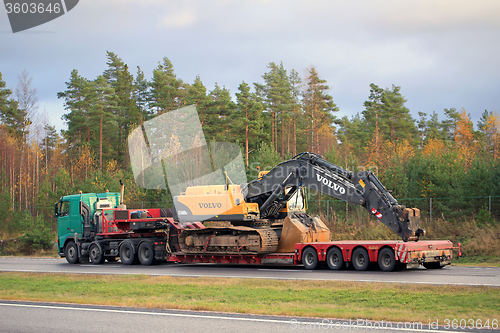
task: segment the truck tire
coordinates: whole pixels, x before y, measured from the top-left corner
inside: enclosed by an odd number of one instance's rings
[[[318,264],[318,257],[317,252],[314,248],[308,247],[303,251],[302,256],[302,262],[305,268],[309,270],[313,270],[317,268]]]
[[[440,262],[424,262],[423,265],[426,269],[441,269],[445,266],[441,266]]]
[[[89,252],[90,262],[91,260],[92,264],[99,265],[103,263],[105,258],[104,259],[104,254],[103,252],[102,247],[99,243],[95,242],[90,245]]]
[[[75,264],[79,262],[78,252],[78,248],[74,241],[70,241],[66,244],[65,251],[64,249],[66,259],[68,263],[73,264]]]
[[[150,242],[145,241],[140,244],[140,245],[138,249],[138,257],[141,264],[144,265],[148,266],[152,264],[153,263],[155,258],[153,246],[149,243]]]
[[[125,240],[120,247],[120,252],[119,250],[120,258],[121,262],[125,265],[131,265],[136,263],[136,257],[135,253],[134,246],[131,242],[126,241]]]
[[[367,270],[370,262],[369,258],[368,253],[364,248],[360,247],[355,250],[354,250],[351,260],[352,258],[352,264],[356,271],[363,271]]]
[[[389,248],[384,248],[379,252],[378,259],[378,264],[381,270],[384,271],[389,272],[394,270],[396,266],[396,264],[395,255],[393,250]]]
[[[326,261],[329,268],[329,269],[334,270],[340,270],[342,267],[344,262],[342,252],[339,248],[335,247],[332,248],[327,251]]]

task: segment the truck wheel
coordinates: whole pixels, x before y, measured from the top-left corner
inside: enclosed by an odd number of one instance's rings
[[[105,258],[104,257],[104,253],[103,253],[101,245],[98,243],[92,243],[89,250],[89,254],[90,260],[92,264],[99,265],[103,263]]]
[[[365,249],[360,247],[356,249],[353,253],[352,258],[352,264],[356,271],[366,271],[370,263],[368,253]]]
[[[67,262],[71,264],[75,264],[79,262],[78,252],[78,248],[74,241],[69,241],[66,246],[65,249],[65,255]]]
[[[318,257],[317,252],[314,248],[308,247],[303,251],[302,258],[302,262],[305,268],[309,270],[311,270],[315,269],[318,265]]]
[[[328,267],[332,270],[340,270],[342,267],[344,262],[342,253],[340,249],[335,247],[329,249],[327,253],[326,260]]]
[[[151,265],[153,262],[155,257],[154,255],[154,251],[153,247],[149,242],[145,241],[140,244],[138,251],[138,255],[140,263],[147,266]]]
[[[133,244],[127,241],[123,242],[120,248],[120,258],[121,262],[125,265],[131,265],[135,263],[136,262],[136,258]]]
[[[441,269],[445,266],[441,266],[440,262],[424,262],[423,265],[426,269]]]
[[[384,248],[379,252],[378,259],[378,264],[381,270],[384,271],[388,272],[393,271],[396,265],[395,257],[394,252],[392,249],[388,248]]]

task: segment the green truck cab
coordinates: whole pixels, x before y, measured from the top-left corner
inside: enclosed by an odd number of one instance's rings
[[[95,203],[100,200],[107,199],[111,205],[110,209],[118,207],[120,200],[120,193],[113,193],[107,192],[105,193],[88,193],[63,196],[55,205],[54,215],[57,219],[58,251],[60,256],[64,257],[68,255],[67,250],[67,243],[72,242],[76,243],[80,240],[88,238],[97,232],[95,223],[92,223],[95,212]],[[73,251],[77,249],[76,247],[69,247]],[[69,254],[74,256],[74,253]]]

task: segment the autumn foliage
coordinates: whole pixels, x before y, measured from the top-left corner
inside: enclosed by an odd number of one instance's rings
[[[367,99],[359,113],[339,119],[336,115],[339,109],[334,101],[334,93],[314,66],[308,67],[303,78],[294,70],[287,71],[283,64],[269,63],[261,81],[252,85],[242,82],[234,96],[223,86],[216,84],[213,90],[207,90],[199,76],[190,84],[177,77],[171,62],[165,57],[153,71],[149,81],[139,67],[134,77],[122,59],[112,52],[107,52],[107,69],[95,79],[83,78],[76,69],[69,73],[66,89],[56,94],[64,103],[67,128],[58,133],[37,108],[36,92],[26,72],[19,83],[24,94],[14,94],[0,76],[0,200],[0,238],[16,237],[27,232],[23,225],[46,235],[47,226],[54,230],[53,205],[63,195],[82,192],[118,191],[120,178],[126,185],[126,201],[129,206],[149,207],[172,206],[172,197],[168,190],[145,190],[136,185],[131,171],[126,137],[136,127],[157,116],[183,106],[195,104],[206,141],[231,142],[239,145],[246,164],[249,181],[257,175],[257,167],[270,168],[302,151],[318,152],[331,162],[352,171],[372,170],[402,204],[422,209],[424,218],[428,218],[430,198],[434,200],[433,217],[456,221],[485,221],[476,223],[481,227],[494,225],[500,216],[500,116],[495,112],[485,110],[475,128],[467,110],[445,109],[439,114],[419,112],[419,120],[414,120],[399,86],[384,88],[371,84],[367,89]],[[329,219],[361,225],[365,218],[344,203],[309,192],[310,211]],[[169,144],[174,152],[178,149],[175,135],[170,135]],[[23,224],[17,223],[22,213]]]

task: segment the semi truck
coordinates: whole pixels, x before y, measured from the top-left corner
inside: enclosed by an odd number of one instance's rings
[[[248,183],[236,185],[227,180],[225,185],[192,186],[173,198],[173,209],[129,209],[124,204],[124,185],[119,193],[81,193],[62,197],[55,205],[57,224],[59,255],[72,264],[84,261],[98,264],[119,259],[125,265],[137,263],[148,265],[161,261],[184,263],[275,264],[302,265],[308,270],[323,267],[336,270],[352,266],[357,271],[367,270],[372,262],[383,271],[393,271],[411,264],[418,264],[432,270],[451,264],[454,249],[461,250],[448,240],[421,240],[426,233],[420,226],[420,210],[401,206],[371,171],[351,172],[333,164],[314,153],[302,153],[279,164],[269,171],[259,173],[259,177]],[[318,216],[311,216],[305,212],[304,188],[323,193],[350,203],[362,206],[402,239],[391,241],[331,241],[329,229]]]

